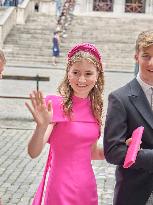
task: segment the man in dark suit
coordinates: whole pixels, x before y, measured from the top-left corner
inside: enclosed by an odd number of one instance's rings
[[[139,72],[137,77],[123,87],[113,92],[109,96],[109,100],[107,113],[104,134],[104,152],[107,162],[117,165],[116,170],[116,183],[114,192],[114,196],[113,205],[153,205],[153,109],[153,40],[153,31],[146,31],[139,34],[138,38],[136,42],[136,50],[135,57],[136,61],[139,65]],[[144,126],[144,133],[142,139],[141,148],[138,153],[135,164],[127,169],[123,168],[123,165],[128,146],[126,145],[125,141],[131,137],[133,130],[140,126]]]

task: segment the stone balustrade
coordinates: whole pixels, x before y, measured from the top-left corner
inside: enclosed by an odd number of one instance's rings
[[[16,8],[14,7],[8,7],[3,14],[0,19],[0,48],[4,47],[3,46],[3,43],[6,37],[12,28],[16,23]]]
[[[25,24],[25,22],[28,16],[33,12],[34,12],[34,6],[37,1],[39,4],[39,12],[44,13],[51,15],[55,15],[55,6],[53,1],[51,0],[25,0],[20,4],[19,3],[18,7],[8,7],[1,9],[0,14],[0,48],[4,47],[3,46],[4,41],[6,37],[14,25],[19,24]]]
[[[16,23],[19,24],[24,24],[28,16],[28,15],[32,13],[34,9],[34,2],[29,0],[25,0],[20,4],[18,5],[17,10],[17,14]]]
[[[26,0],[21,3],[23,4],[19,4],[18,7],[9,7],[5,8],[4,7],[5,11],[3,11],[0,19],[0,48],[2,48],[6,37],[9,33],[11,29],[12,29],[14,25],[19,24],[24,24],[29,14],[31,14],[33,11],[34,5],[33,1],[27,0]]]

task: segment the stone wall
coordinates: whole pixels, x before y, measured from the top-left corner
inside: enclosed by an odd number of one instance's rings
[[[18,5],[17,10],[17,14],[16,23],[19,24],[24,24],[26,20],[30,13],[31,14],[34,10],[34,2],[29,0],[25,0],[20,4]]]
[[[16,11],[15,7],[10,7],[6,9],[4,13],[3,11],[3,14],[0,19],[0,48],[4,47],[3,46],[3,43],[6,37],[12,28],[16,23]]]
[[[35,12],[34,7],[36,2],[37,3],[39,4],[39,12],[44,13],[51,15],[55,15],[55,3],[51,0],[24,0],[20,5],[19,3],[18,7],[9,7],[1,9],[0,14],[0,48],[2,48],[6,37],[15,24],[25,24],[25,22],[29,15],[33,13],[31,12]]]
[[[76,6],[75,11],[76,13],[81,15],[82,14],[86,13],[93,12],[93,4],[94,0],[76,0]],[[124,14],[125,12],[125,0],[114,0],[113,8],[113,12],[111,13],[116,14]],[[153,0],[146,0],[145,11],[146,14],[153,15]]]

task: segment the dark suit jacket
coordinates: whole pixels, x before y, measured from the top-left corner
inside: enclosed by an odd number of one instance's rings
[[[109,96],[109,100],[107,113],[104,134],[104,152],[107,162],[117,165],[116,172],[116,184],[114,194],[114,205],[145,205],[146,202],[150,195],[153,190],[153,113],[150,106],[148,101],[141,87],[136,78],[123,87],[113,92]],[[142,138],[142,142],[141,146],[142,150],[139,151],[137,156],[136,163],[127,169],[123,169],[123,164],[127,150],[127,147],[125,143],[126,139],[131,137],[132,131],[139,126],[144,126],[144,133]]]

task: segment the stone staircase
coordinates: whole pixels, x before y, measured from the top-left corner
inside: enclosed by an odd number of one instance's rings
[[[61,46],[61,55],[58,60],[58,64],[56,66],[57,69],[64,69],[66,60],[66,54],[70,47],[77,43],[82,42],[87,42],[94,43],[101,51],[104,64],[106,71],[118,71],[133,72],[134,68],[134,54],[135,40],[139,32],[144,30],[153,29],[152,21],[151,17],[140,16],[136,15],[131,17],[130,15],[128,16],[117,17],[109,16],[74,16],[72,22],[67,31],[67,37],[62,39]],[[9,66],[23,67],[46,68],[56,68],[52,64],[51,54],[52,38],[52,34],[54,30],[56,22],[54,16],[50,16],[38,13],[35,13],[29,17],[25,25],[18,25],[14,27],[8,36],[5,42],[4,48],[5,54],[6,52],[7,64]]]
[[[51,56],[52,36],[55,29],[56,21],[54,16],[47,15],[43,14],[35,13],[29,17],[25,25],[16,25],[11,31],[7,37],[5,42],[4,43],[4,51],[6,55],[7,62],[7,66],[22,67],[40,67],[50,66],[51,64]]]
[[[100,50],[103,58],[104,66],[107,71],[111,70],[112,71],[120,71],[133,72],[135,64],[134,57],[135,45],[135,41],[139,33],[144,30],[153,29],[153,25],[151,25],[152,19],[147,18],[143,17],[139,18],[135,15],[135,17],[128,16],[116,17],[93,17],[95,16],[76,17],[74,21],[73,20],[73,25],[70,32],[69,31],[69,36],[72,36],[71,40],[68,46],[65,47],[67,51],[67,47],[72,45],[78,42],[85,42],[83,41],[94,43]]]

